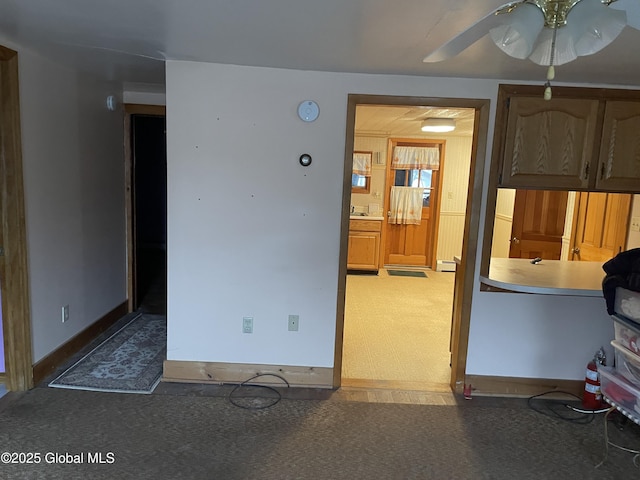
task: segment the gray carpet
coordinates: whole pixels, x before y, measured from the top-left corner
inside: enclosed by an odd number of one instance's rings
[[[595,469],[604,452],[602,415],[593,423],[582,425],[554,419],[528,409],[519,401],[492,406],[490,401],[463,401],[457,406],[431,406],[357,403],[333,400],[284,400],[269,409],[253,411],[235,407],[226,398],[186,395],[132,395],[43,388],[36,388],[6,407],[0,414],[0,446],[6,452],[41,452],[43,462],[35,465],[0,465],[0,479],[222,479],[226,480],[339,479],[617,479],[640,478],[640,470],[631,464],[633,455],[615,450],[604,465]],[[45,452],[85,454],[83,465],[45,464]],[[632,423],[625,431],[613,429],[618,441],[639,443],[640,435]],[[103,459],[114,458],[111,464],[86,464],[88,452],[103,454]]]

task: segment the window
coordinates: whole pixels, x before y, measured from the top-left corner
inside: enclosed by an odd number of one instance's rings
[[[352,193],[362,193],[366,194],[370,193],[372,156],[372,152],[368,151],[354,151],[353,156],[352,190]]]

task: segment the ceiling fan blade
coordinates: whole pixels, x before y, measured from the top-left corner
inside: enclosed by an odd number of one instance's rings
[[[497,12],[523,2],[510,2],[496,9],[447,42],[430,53],[422,61],[426,63],[433,63],[446,60],[455,56],[488,34],[490,29],[501,23],[503,19],[502,14],[497,14]]]
[[[616,0],[608,6],[614,9],[626,11],[627,17],[627,24],[633,28],[640,30],[640,0]]]

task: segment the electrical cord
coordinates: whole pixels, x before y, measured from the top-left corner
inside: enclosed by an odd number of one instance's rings
[[[557,418],[574,423],[581,424],[587,424],[593,421],[595,414],[608,412],[608,408],[592,410],[578,408],[562,400],[545,400],[546,406],[546,410],[535,405],[534,400],[540,399],[546,395],[555,394],[564,394],[581,401],[581,398],[572,393],[564,391],[554,390],[532,396],[528,398],[527,403],[530,408],[538,413]],[[573,413],[573,415],[566,415],[567,409]]]
[[[267,385],[255,384],[250,384],[251,381],[261,377],[268,376],[274,377],[280,379],[289,389],[290,385],[286,379],[279,375],[271,373],[264,373],[255,375],[239,384],[234,387],[228,396],[230,403],[240,408],[251,410],[259,410],[269,408],[277,404],[282,398],[282,394],[275,388]],[[262,395],[241,395],[243,396],[233,395],[237,392],[240,392],[243,387],[250,387],[260,389],[264,392],[270,392],[275,394],[275,397],[271,397]],[[256,404],[257,401],[264,402],[264,400],[269,400],[271,401],[261,404]],[[245,399],[247,403],[239,402],[240,399]]]
[[[610,407],[607,411],[605,418],[604,428],[605,446],[605,454],[603,460],[594,468],[598,468],[604,464],[608,457],[609,451],[609,446],[612,446],[620,450],[630,453],[635,454],[632,460],[634,467],[640,468],[640,464],[638,463],[640,459],[640,451],[621,446],[613,442],[609,439],[608,426],[608,417],[612,412],[616,411],[616,407]]]

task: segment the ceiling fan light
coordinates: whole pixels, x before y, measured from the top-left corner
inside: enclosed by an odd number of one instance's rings
[[[535,40],[544,26],[544,18],[539,8],[531,4],[525,3],[518,5],[511,13],[503,14],[506,20],[502,24],[490,29],[489,33],[494,43],[506,54],[519,59],[525,59],[530,55],[533,49]]]
[[[422,132],[444,133],[449,132],[455,130],[456,124],[454,119],[448,118],[428,118],[422,122],[421,127]]]
[[[584,56],[593,54],[601,50],[615,40],[627,24],[626,11],[613,9],[603,4],[598,0],[582,0],[570,10],[567,20],[568,24],[572,26],[575,48],[577,55]]]
[[[547,66],[551,64],[552,50],[553,52],[553,65],[559,66],[577,59],[577,54],[571,29],[564,26],[557,28],[555,47],[554,49],[553,36],[554,28],[545,28],[538,37],[536,46],[529,57],[530,60],[539,65]]]

